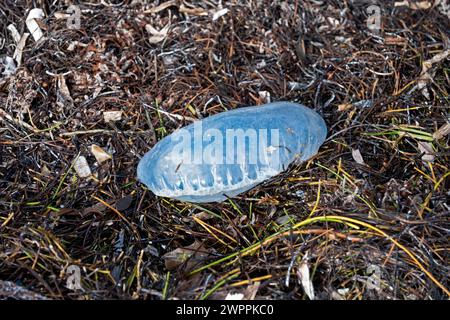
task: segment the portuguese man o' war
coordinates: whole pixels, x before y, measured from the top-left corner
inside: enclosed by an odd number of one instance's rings
[[[302,105],[289,102],[277,102],[258,106],[240,108],[220,113],[195,122],[174,132],[157,143],[150,151],[145,154],[139,163],[137,170],[138,179],[143,183],[156,195],[191,202],[220,202],[244,192],[283,171],[294,161],[304,161],[315,155],[326,138],[327,130],[325,122],[318,113]]]

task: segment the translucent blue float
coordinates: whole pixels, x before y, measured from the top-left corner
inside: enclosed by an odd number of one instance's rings
[[[325,122],[319,114],[303,105],[287,102],[277,102],[259,106],[239,108],[214,115],[177,130],[157,143],[140,161],[137,170],[138,179],[143,183],[156,195],[191,202],[220,202],[246,191],[283,171],[294,161],[304,161],[315,155],[326,137],[327,130]]]

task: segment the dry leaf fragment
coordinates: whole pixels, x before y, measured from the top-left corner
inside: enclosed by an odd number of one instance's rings
[[[201,220],[206,220],[210,219],[214,217],[213,215],[205,211],[201,211],[201,212],[194,214],[193,217],[194,217]]]
[[[350,290],[351,289],[346,288],[342,288],[335,291],[333,289],[332,295],[331,293],[331,298],[334,300],[346,300],[346,297]]]
[[[111,121],[112,122],[116,121],[120,121],[122,116],[122,111],[105,111],[103,112],[104,120],[107,123]]]
[[[365,165],[365,163],[361,153],[359,150],[360,149],[352,149],[352,156],[353,158],[358,164]]]
[[[4,56],[6,57],[0,57],[0,66],[2,70],[4,71],[0,74],[6,77],[8,77],[15,73],[17,69],[17,67],[14,61],[14,59],[8,56]]]
[[[66,19],[70,18],[71,15],[69,13],[63,12],[55,12],[54,15],[55,18],[58,19]]]
[[[186,247],[178,248],[174,250],[163,255],[162,257],[165,261],[165,265],[168,270],[174,270],[186,262],[186,270],[189,270],[205,259],[210,253],[204,248],[203,244],[195,240],[194,243]]]
[[[403,45],[407,44],[408,40],[404,38],[399,36],[386,36],[384,40],[386,45]]]
[[[21,38],[20,34],[19,33],[14,24],[9,24],[7,28],[11,33],[12,38],[13,38],[15,43],[18,44]]]
[[[430,1],[412,1],[405,0],[405,1],[394,2],[394,7],[399,7],[406,6],[410,8],[410,9],[417,10],[421,9],[424,10],[431,8],[432,4]]]
[[[270,92],[266,91],[259,91],[258,94],[260,98],[263,103],[270,103],[271,101],[271,97]]]
[[[276,220],[275,219],[276,223],[282,226],[283,226],[291,222],[295,221],[293,216],[285,215],[278,217]]]
[[[449,133],[450,135],[450,124],[448,121],[447,123],[440,127],[437,131],[433,133],[433,137],[435,140],[439,140],[448,135]]]
[[[339,27],[340,23],[340,21],[333,17],[329,17],[326,19],[332,27],[333,28],[335,29]]]
[[[45,164],[41,167],[41,172],[40,172],[43,177],[47,177],[47,178],[52,176],[51,172]]]
[[[76,47],[84,47],[82,48],[88,47],[88,44],[85,44],[78,41],[73,41],[68,45],[67,50],[68,51],[74,51]]]
[[[340,288],[342,289],[338,289],[337,291],[340,295],[345,296],[349,293],[350,289],[348,288]]]
[[[225,9],[222,9],[214,13],[213,16],[212,20],[215,21],[219,19],[221,17],[227,14],[228,13],[228,9],[227,8],[223,8]]]
[[[331,299],[334,300],[345,300],[345,297],[340,294],[336,291],[333,290],[331,293]]]
[[[411,89],[409,93],[410,93],[417,89],[421,91],[424,96],[428,99],[430,99],[430,96],[427,87],[426,87],[429,82],[433,80],[434,73],[430,72],[434,64],[438,63],[450,56],[450,49],[448,49],[434,56],[430,59],[423,62],[422,69],[417,85]]]
[[[308,258],[308,252],[306,252],[303,258],[297,271],[297,275],[306,295],[308,296],[310,300],[314,300],[315,298],[313,285],[311,280],[310,277],[309,267],[307,262]]]
[[[74,103],[69,91],[65,79],[63,75],[58,75],[57,80],[58,78],[58,84],[57,99],[56,103],[62,108],[69,108],[69,109],[74,107]]]
[[[21,64],[22,56],[24,48],[26,44],[26,41],[30,34],[28,33],[24,33],[21,38],[16,47],[13,57],[16,61],[18,66],[22,65]]]
[[[179,8],[179,11],[186,14],[190,15],[199,16],[207,16],[208,14],[208,12],[201,8],[190,8],[183,4],[181,4]]]
[[[80,178],[87,178],[87,177],[91,176],[91,171],[87,161],[85,157],[84,156],[80,156],[78,157],[77,157],[74,163],[74,168],[77,174]]]
[[[431,143],[429,142],[421,141],[417,141],[419,150],[423,155],[422,156],[422,160],[425,161],[430,162],[434,161],[435,157],[433,148]]]
[[[145,27],[146,31],[152,36],[149,38],[149,42],[153,44],[158,43],[164,40],[166,37],[168,33],[169,29],[169,25],[166,25],[163,29],[159,30],[159,31],[149,24],[148,23]]]
[[[244,296],[244,294],[240,293],[228,293],[226,297],[225,296],[225,300],[243,300]]]
[[[90,146],[90,150],[91,152],[94,156],[99,164],[100,164],[112,158],[112,156],[101,148],[101,147],[95,144],[93,144]]]
[[[35,8],[31,10],[30,11],[26,19],[26,24],[28,29],[36,42],[40,40],[43,36],[43,33],[37,21],[38,20],[43,19],[45,16],[43,10],[39,8]]]
[[[258,291],[260,286],[260,282],[258,281],[254,283],[249,285],[248,286],[245,290],[244,295],[244,299],[247,300],[254,300]]]

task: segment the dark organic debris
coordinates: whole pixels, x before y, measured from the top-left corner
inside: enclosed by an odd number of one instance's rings
[[[440,4],[413,8],[410,3],[435,1],[410,1],[396,7],[391,1],[208,1],[124,1],[114,6],[112,1],[76,1],[82,15],[78,29],[68,22],[65,1],[15,1],[13,6],[0,1],[0,288],[1,298],[100,299],[240,298],[253,299],[429,299],[447,299],[449,294],[450,164],[448,121],[450,66],[448,58],[450,19]],[[291,165],[286,172],[246,193],[217,205],[198,205],[158,198],[136,180],[136,167],[140,157],[160,139],[188,123],[232,108],[265,103],[267,99],[299,102],[314,108],[323,116],[330,131],[319,153],[309,163]],[[165,266],[169,252],[200,242],[208,256]],[[44,16],[34,20],[44,36],[36,42],[25,23],[32,4],[41,5]],[[380,3],[381,21],[379,30],[368,28],[368,3]],[[90,172],[81,178],[74,169],[74,159],[83,156]],[[69,267],[80,272],[80,282],[68,287]],[[92,144],[103,150],[100,160],[92,153]]]

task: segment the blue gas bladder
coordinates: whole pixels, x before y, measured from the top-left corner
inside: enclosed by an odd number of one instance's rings
[[[221,202],[248,190],[283,171],[294,161],[302,162],[314,156],[326,138],[327,130],[325,122],[318,113],[302,105],[289,102],[276,102],[259,106],[245,107],[220,113],[201,120],[175,131],[158,142],[139,162],[137,170],[138,179],[143,183],[156,195],[191,202]]]

